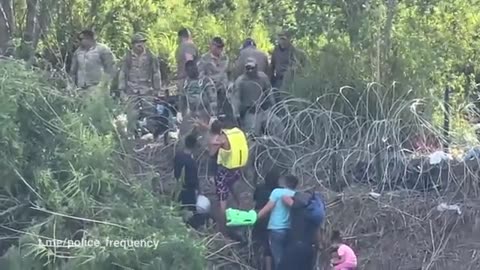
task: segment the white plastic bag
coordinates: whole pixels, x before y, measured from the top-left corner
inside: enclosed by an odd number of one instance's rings
[[[207,214],[210,212],[211,204],[209,199],[203,195],[198,195],[197,199],[196,206],[197,213],[202,214]]]
[[[430,165],[435,165],[440,164],[443,159],[445,161],[452,160],[452,156],[442,151],[436,151],[429,156]]]

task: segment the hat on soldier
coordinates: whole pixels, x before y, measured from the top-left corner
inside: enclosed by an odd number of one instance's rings
[[[132,37],[132,43],[146,42],[147,40],[147,38],[143,35],[145,34],[139,33],[135,33]]]
[[[246,60],[245,68],[246,67],[255,67],[257,66],[257,62],[256,62],[255,58],[249,57]]]
[[[255,41],[251,38],[250,37],[246,39],[245,39],[244,43],[242,45],[241,49],[243,49],[251,46],[256,47],[256,45]]]

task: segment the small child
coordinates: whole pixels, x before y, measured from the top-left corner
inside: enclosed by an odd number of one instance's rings
[[[332,256],[331,263],[334,270],[356,270],[357,264],[357,258],[355,253],[349,245],[344,244],[341,236],[339,231],[333,231],[331,239],[332,243]]]

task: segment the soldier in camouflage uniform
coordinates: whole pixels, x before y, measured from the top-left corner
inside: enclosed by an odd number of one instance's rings
[[[257,70],[262,72],[266,74],[270,74],[269,66],[269,62],[268,55],[264,52],[257,49],[255,41],[251,38],[247,38],[244,42],[242,47],[238,58],[235,64],[234,75],[235,80],[244,73],[245,66],[247,59],[251,57],[255,59],[257,64]]]
[[[187,78],[184,85],[183,92],[185,94],[187,102],[186,119],[199,118],[203,123],[208,123],[211,117],[215,116],[217,111],[217,92],[213,80],[208,77],[200,77],[197,65],[194,61],[191,60],[186,62],[185,71],[186,69]],[[187,124],[181,126],[181,134],[189,133],[184,130],[189,128],[189,121],[183,121]]]
[[[291,35],[288,31],[284,31],[278,34],[278,43],[274,50],[272,54],[271,61],[271,74],[270,74],[273,87],[279,89],[284,88],[293,77],[303,68],[304,68],[307,62],[306,54],[301,50],[293,46],[291,42]]]
[[[232,116],[231,107],[226,98],[226,93],[228,85],[228,78],[227,71],[228,73],[229,60],[228,56],[223,53],[224,44],[223,40],[219,37],[214,37],[210,45],[210,51],[201,57],[198,63],[198,67],[201,77],[208,77],[212,79],[214,83],[217,92],[218,106],[217,114],[226,114]]]
[[[213,80],[208,77],[200,77],[197,65],[194,61],[187,61],[185,69],[186,69],[187,77],[184,87],[184,92],[186,95],[188,103],[188,111],[192,116],[197,117],[201,117],[203,118],[208,117],[215,116],[217,111],[217,95]]]
[[[240,120],[241,127],[246,132],[260,136],[262,124],[266,119],[264,110],[270,106],[274,105],[275,101],[274,97],[270,93],[272,87],[271,86],[268,76],[263,72],[258,70],[258,66],[255,58],[248,57],[244,66],[244,73],[236,80],[233,88],[233,92],[231,96],[231,103],[235,117]]]
[[[107,75],[109,81],[113,78],[114,66],[114,56],[110,49],[104,45],[96,42],[94,33],[89,30],[84,30],[79,34],[80,47],[75,52],[73,56],[70,74],[74,82],[80,89],[80,93],[83,95],[88,92],[87,90],[98,85],[101,81],[104,74]]]
[[[132,49],[126,53],[122,61],[119,76],[118,87],[122,94],[129,96],[152,96],[153,94],[162,95],[161,90],[161,77],[158,60],[145,45],[147,39],[141,34],[137,33],[132,38]]]

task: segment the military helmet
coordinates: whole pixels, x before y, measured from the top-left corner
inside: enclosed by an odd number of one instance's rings
[[[133,43],[146,42],[147,40],[147,39],[144,34],[140,33],[135,33],[132,37],[131,42]]]

